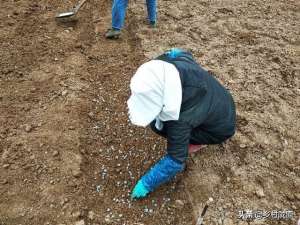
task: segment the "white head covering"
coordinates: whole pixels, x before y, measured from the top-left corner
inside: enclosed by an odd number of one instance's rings
[[[174,65],[160,60],[152,60],[140,66],[134,76],[132,77],[130,85],[131,91],[131,96],[127,102],[129,110],[129,116],[132,123],[136,125],[145,127],[151,123],[155,119],[163,121],[174,120],[178,120],[179,116],[182,99],[182,88],[179,73]]]

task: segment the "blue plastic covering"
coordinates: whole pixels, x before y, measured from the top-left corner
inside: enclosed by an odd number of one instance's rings
[[[184,163],[181,163],[174,160],[171,156],[167,155],[166,155],[149,170],[141,179],[141,181],[146,189],[150,192],[162,184],[168,181],[172,178],[179,172],[183,171],[184,167]]]
[[[146,196],[149,192],[146,188],[141,181],[140,179],[137,184],[135,186],[132,192],[131,198],[141,198]]]

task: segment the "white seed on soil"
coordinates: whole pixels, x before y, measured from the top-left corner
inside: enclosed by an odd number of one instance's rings
[[[240,144],[240,148],[246,148],[247,147],[246,144]]]
[[[98,185],[96,187],[96,192],[100,193],[99,192],[101,191],[101,187],[102,186]]]

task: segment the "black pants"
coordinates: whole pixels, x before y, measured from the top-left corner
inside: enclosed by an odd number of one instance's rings
[[[199,145],[219,144],[220,144],[232,136],[233,135],[222,137],[221,137],[217,135],[213,135],[203,130],[199,127],[200,128],[194,128],[192,131],[191,135],[190,144]],[[156,128],[155,125],[155,120],[150,123],[150,125],[151,129],[157,134],[165,138],[167,138],[167,131],[163,128],[161,131]]]

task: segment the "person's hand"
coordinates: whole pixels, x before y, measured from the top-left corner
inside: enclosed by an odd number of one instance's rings
[[[139,180],[135,186],[132,192],[131,197],[132,199],[137,198],[141,198],[146,197],[146,196],[149,192],[143,184],[141,180]]]

